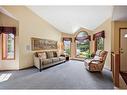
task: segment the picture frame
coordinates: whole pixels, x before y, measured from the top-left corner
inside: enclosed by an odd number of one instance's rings
[[[57,49],[57,41],[46,39],[36,38],[32,37],[31,40],[31,45],[32,51],[39,50],[46,50]]]

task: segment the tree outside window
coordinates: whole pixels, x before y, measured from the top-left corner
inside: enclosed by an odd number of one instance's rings
[[[88,35],[87,32],[83,31],[84,32],[80,32],[77,36],[77,42],[76,40],[77,45],[77,48],[76,53],[77,57],[83,57],[87,58],[89,56],[90,52],[90,42],[88,38],[87,40]]]
[[[68,41],[64,40],[64,52],[65,54],[70,56],[71,54],[71,41]]]
[[[99,50],[104,50],[104,38],[100,37],[99,36],[96,40],[96,49]]]
[[[3,32],[2,36],[3,42],[2,40],[3,45],[2,43],[3,51],[3,52],[2,56],[4,60],[9,59],[14,59],[15,52],[14,47],[15,42],[14,39],[14,34],[4,34]]]

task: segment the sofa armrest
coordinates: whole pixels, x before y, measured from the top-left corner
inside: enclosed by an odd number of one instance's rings
[[[42,69],[40,67],[41,63],[41,59],[35,56],[34,57],[34,67],[35,65],[38,69]]]

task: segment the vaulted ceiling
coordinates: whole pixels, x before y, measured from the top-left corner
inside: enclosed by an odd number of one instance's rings
[[[27,7],[29,8],[38,15],[44,19],[55,27],[59,30],[66,33],[71,33],[69,34],[76,32],[80,27],[88,29],[93,30],[98,26],[104,22],[106,20],[111,17],[112,17],[113,6],[31,6]]]
[[[62,32],[69,33],[71,34],[75,32],[81,28],[85,28],[91,30],[93,30],[101,24],[106,20],[111,17],[113,21],[127,21],[127,6],[27,6],[28,8],[38,15],[43,19],[50,23],[52,25],[56,28]],[[0,12],[1,12],[15,19],[16,19],[13,15],[4,9],[5,8],[0,7]]]

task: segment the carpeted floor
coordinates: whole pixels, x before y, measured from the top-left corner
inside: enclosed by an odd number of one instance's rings
[[[83,63],[84,62],[71,60],[67,62],[50,68],[46,69],[41,72],[39,72],[36,68],[32,68],[24,70],[16,71],[8,71],[0,72],[0,76],[1,75],[4,73],[11,73],[11,74],[10,78],[6,81],[4,82],[0,82],[0,89],[113,89],[113,84],[111,76],[111,72],[108,70],[104,69],[102,73],[92,73],[86,70]]]

